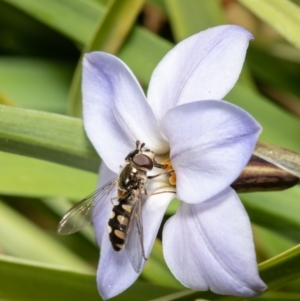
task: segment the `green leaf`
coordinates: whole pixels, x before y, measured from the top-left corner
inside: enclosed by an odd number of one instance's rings
[[[242,194],[241,197],[252,222],[267,228],[297,242],[300,238],[300,221],[299,219],[300,205],[299,201],[300,197],[300,186],[295,187],[286,191],[278,192],[254,193]]]
[[[30,301],[34,300],[53,301],[83,301],[81,300],[97,301],[101,300],[97,290],[95,274],[81,273],[73,270],[22,260],[18,260],[12,257],[0,256],[0,280],[1,284],[0,291],[0,298],[7,300],[15,300]],[[113,299],[119,301],[135,300],[144,301],[159,297],[160,296],[176,292],[174,289],[160,287],[155,285],[151,285],[137,281],[134,285],[129,288],[126,292]]]
[[[48,235],[28,220],[2,202],[0,202],[0,236],[1,246],[9,253],[19,257],[49,263],[60,265],[66,267],[71,267],[83,271],[92,271],[91,267],[76,255],[54,239]]]
[[[98,49],[107,52],[111,53],[116,54],[122,45],[133,25],[144,4],[144,0],[114,0],[109,2],[103,14],[100,22],[97,27],[96,27],[91,40],[86,46],[86,51],[89,51]]]
[[[49,197],[62,196],[74,200],[78,200],[82,199],[96,189],[97,178],[96,174],[77,169],[72,168],[65,166],[31,158],[8,153],[0,152],[0,164],[1,168],[0,179],[0,194],[6,195],[29,196],[38,198],[39,197]]]
[[[199,1],[197,0],[165,0],[166,7],[175,40],[178,42],[202,30],[204,30],[210,27],[223,24],[225,23],[225,19],[222,12],[221,5],[218,1],[204,0]]]
[[[260,274],[262,278],[267,284],[270,289],[274,289],[282,286],[300,277],[300,266],[299,262],[300,256],[300,245],[295,247],[259,265],[260,269]]]
[[[134,23],[144,3],[144,0],[114,0],[109,2],[100,20],[95,29],[92,39],[86,45],[83,50],[83,52],[75,71],[71,87],[68,101],[69,105],[68,111],[70,115],[81,117],[82,112],[81,91],[81,72],[82,57],[84,53],[96,50],[107,52],[112,54],[116,54],[122,45]]]
[[[15,105],[11,99],[6,95],[2,92],[0,92],[0,104],[11,106],[14,106]]]
[[[235,104],[243,108],[258,120],[258,122],[262,125],[263,129],[260,140],[300,152],[300,137],[299,132],[300,122],[297,118],[282,110],[262,96],[252,91],[248,88],[241,84],[236,84],[235,86],[225,98]],[[277,126],[279,120],[281,126]]]
[[[51,61],[39,59],[28,58],[2,57],[0,60],[0,73],[1,91],[14,103],[18,106],[22,107],[59,113],[66,113],[66,100],[68,92],[68,88],[71,77],[71,67],[69,63],[62,62],[51,60]]]
[[[267,293],[255,299],[255,300],[268,301],[299,301],[300,299],[300,295],[299,293],[281,292],[267,292]]]
[[[278,31],[280,33],[292,44],[299,48],[300,46],[300,37],[299,33],[300,29],[300,25],[299,21],[300,17],[300,9],[297,5],[290,1],[286,0],[239,0],[240,4],[241,3],[262,20]]]
[[[86,300],[101,300],[97,291],[95,277],[93,274],[84,274],[63,268],[9,257],[1,256],[0,259],[0,279],[1,283],[0,294],[0,299],[11,300],[20,300],[24,301],[28,300],[44,300],[42,301],[65,300],[79,301]]]
[[[171,50],[174,45],[168,41],[162,39],[148,31],[137,26],[132,30],[132,31],[126,40],[123,46],[118,54],[118,57],[125,62],[145,87],[149,83],[151,75],[154,69],[166,53]]]
[[[6,2],[24,11],[33,17],[65,35],[77,42],[84,44],[90,39],[93,29],[103,11],[103,6],[100,1],[88,0],[63,0],[65,1],[57,0],[25,0],[27,1],[19,0],[3,0]]]
[[[156,239],[149,259],[146,264],[144,269],[142,273],[142,277],[152,283],[169,287],[184,289],[184,288],[175,278],[167,266],[163,256],[162,245],[160,240]]]
[[[261,257],[265,260],[278,255],[283,252],[295,246],[296,243],[289,239],[269,229],[259,226],[255,224],[252,224],[252,228],[254,237],[255,244],[257,249],[258,257],[258,261],[262,263]]]
[[[1,122],[0,135],[0,150],[42,159],[90,171],[97,172],[100,162],[100,160],[87,138],[84,132],[82,121],[78,119],[55,114],[16,108],[0,105],[0,118]]]
[[[104,11],[104,7],[99,2],[92,0],[76,0],[78,1],[68,0],[64,1],[58,0],[30,0],[26,1],[20,0],[3,0],[6,2],[20,9],[49,26],[61,32],[72,39],[79,42],[82,45],[86,45],[91,39],[97,23]],[[135,26],[120,51],[119,56],[133,71],[138,78],[144,83],[148,83],[152,72],[155,67],[164,55],[172,48],[172,44],[160,38],[139,26]],[[67,16],[62,18],[61,16]]]
[[[257,47],[251,47],[247,53],[247,62],[250,69],[257,79],[261,82],[270,87],[278,89],[282,89],[290,93],[300,97],[300,88],[298,80],[300,73],[299,63],[293,60],[290,61],[287,59],[278,58],[271,53],[267,53],[268,50],[273,51],[275,47],[271,45],[266,48],[268,49],[260,49]],[[292,48],[297,52],[299,50]]]

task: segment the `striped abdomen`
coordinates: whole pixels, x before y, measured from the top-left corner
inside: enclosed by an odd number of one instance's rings
[[[113,207],[108,224],[109,237],[112,244],[113,248],[117,251],[121,250],[124,246],[127,238],[127,233],[129,226],[133,210],[137,200],[136,195],[136,191],[133,189],[127,197],[118,199],[118,203]]]

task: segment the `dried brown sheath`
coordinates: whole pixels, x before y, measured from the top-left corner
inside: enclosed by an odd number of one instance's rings
[[[278,146],[263,142],[257,142],[255,149],[253,154],[269,162],[290,173],[299,178],[300,176],[300,153],[283,148]]]
[[[238,192],[247,192],[270,191],[283,190],[291,187],[299,183],[299,178],[280,168],[254,155],[253,154],[250,160],[245,168],[238,178],[232,183],[231,187]]]

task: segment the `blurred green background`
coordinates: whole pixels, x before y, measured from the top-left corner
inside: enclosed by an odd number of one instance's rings
[[[103,0],[0,0],[0,300],[101,300],[96,290],[95,277],[99,254],[91,226],[73,235],[61,237],[56,234],[57,225],[64,213],[75,203],[96,189],[97,171],[100,160],[85,135],[81,121],[80,62],[82,53],[97,50],[106,51],[117,55],[129,65],[146,91],[151,73],[164,54],[176,43],[193,34],[209,27],[221,24],[239,24],[252,32],[255,38],[250,44],[244,68],[238,83],[225,99],[241,106],[253,115],[262,125],[264,129],[260,139],[300,152],[300,1],[275,0]],[[300,239],[300,189],[299,185],[287,191],[244,194],[240,195],[252,221],[261,275],[271,289],[256,300],[300,300],[300,249],[297,245]],[[225,297],[209,293],[187,291],[173,277],[164,263],[160,240],[157,240],[152,254],[138,282],[114,300],[192,300],[199,298],[210,300],[238,300],[238,297]],[[167,215],[174,214],[177,203],[170,205]]]

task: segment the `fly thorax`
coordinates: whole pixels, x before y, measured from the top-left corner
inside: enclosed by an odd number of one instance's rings
[[[127,191],[128,189],[132,189],[132,188],[137,180],[136,176],[137,170],[131,163],[125,165],[118,178],[118,189],[123,191]]]

